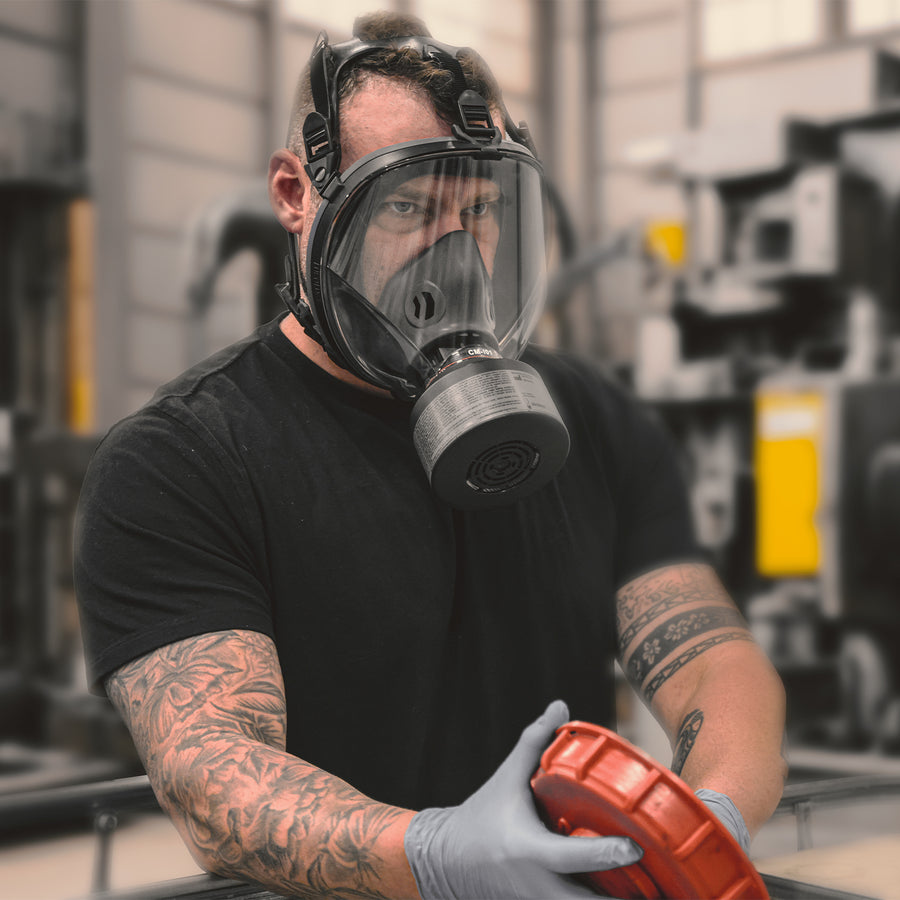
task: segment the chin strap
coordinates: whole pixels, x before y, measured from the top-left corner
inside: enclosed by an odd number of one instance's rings
[[[289,311],[298,321],[309,336],[324,348],[330,359],[342,368],[347,368],[345,364],[333,354],[325,338],[318,327],[310,307],[303,295],[307,287],[302,284],[297,245],[297,236],[288,232],[288,249],[284,260],[286,281],[275,285],[275,289]]]
[[[298,321],[306,334],[323,348],[329,359],[343,370],[356,374],[341,355],[331,347],[329,342],[319,327],[309,305],[304,296],[309,291],[300,271],[297,245],[299,240],[295,234],[288,233],[288,251],[284,258],[286,282],[277,284],[275,288],[288,310]]]

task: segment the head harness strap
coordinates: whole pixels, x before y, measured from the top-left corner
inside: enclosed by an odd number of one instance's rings
[[[480,95],[469,89],[458,56],[468,48],[458,48],[424,36],[414,36],[366,42],[357,38],[334,45],[329,44],[326,33],[322,32],[317,41],[310,64],[310,84],[315,110],[306,117],[302,131],[307,161],[306,170],[317,191],[328,199],[338,186],[335,182],[339,171],[341,155],[339,127],[339,88],[343,71],[362,57],[381,50],[413,50],[423,59],[431,60],[452,75],[454,94],[458,109],[458,121],[453,126],[454,136],[481,144],[497,144],[502,138],[500,131],[494,124],[486,103]]]

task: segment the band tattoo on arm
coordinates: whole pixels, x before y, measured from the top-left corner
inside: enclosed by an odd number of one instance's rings
[[[696,709],[687,714],[679,728],[671,769],[674,774],[678,775],[682,773],[687,758],[693,747],[703,723],[704,717],[702,710]]]
[[[658,662],[668,657],[691,637],[723,628],[742,625],[742,620],[737,610],[715,607],[706,607],[675,615],[641,638],[639,652],[634,653],[628,662],[628,677],[634,683],[643,684],[648,674]]]
[[[627,677],[649,703],[663,684],[690,662],[712,648],[728,641],[753,641],[752,637],[742,617],[707,567],[698,565],[678,565],[637,577],[617,594],[617,620],[620,660]]]
[[[403,811],[371,801],[343,781],[285,752],[285,699],[273,642],[259,633],[234,631],[204,635],[169,645],[121,668],[106,681],[109,697],[128,724],[157,796],[203,865],[221,875],[259,883],[290,896],[378,897],[382,865],[378,840]]]

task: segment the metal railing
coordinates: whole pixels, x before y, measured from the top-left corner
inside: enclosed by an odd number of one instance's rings
[[[24,828],[80,819],[92,822],[97,839],[91,890],[98,898],[109,897],[109,877],[111,842],[123,813],[145,809],[159,808],[148,778],[143,775],[102,782],[10,794],[0,797],[0,832],[8,833]],[[773,818],[794,815],[797,821],[797,850],[812,848],[811,822],[815,808],[851,801],[900,795],[900,776],[859,775],[800,783],[787,786]],[[192,876],[127,892],[125,896],[150,900],[203,895],[208,900],[237,897],[269,898],[277,896],[261,889],[209,876]],[[789,898],[848,899],[860,896],[802,884],[778,877],[764,875],[764,880],[773,897],[785,900]]]
[[[121,814],[126,811],[159,808],[147,775],[142,775],[102,782],[26,791],[0,796],[0,833],[10,833],[44,825],[56,825],[62,822],[80,820],[91,821],[97,840],[93,866],[92,892],[101,892],[108,889],[112,837],[118,827]]]
[[[900,776],[886,775],[858,775],[806,782],[787,786],[773,816],[795,815],[797,827],[797,850],[812,849],[812,814],[816,807],[832,805],[847,801],[857,801],[868,798],[900,795]]]

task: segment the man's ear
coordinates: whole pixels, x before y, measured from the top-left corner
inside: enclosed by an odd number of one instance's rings
[[[286,148],[275,152],[270,159],[268,174],[268,196],[276,216],[286,230],[293,233],[298,233],[302,230],[310,200],[311,185],[300,158]]]

